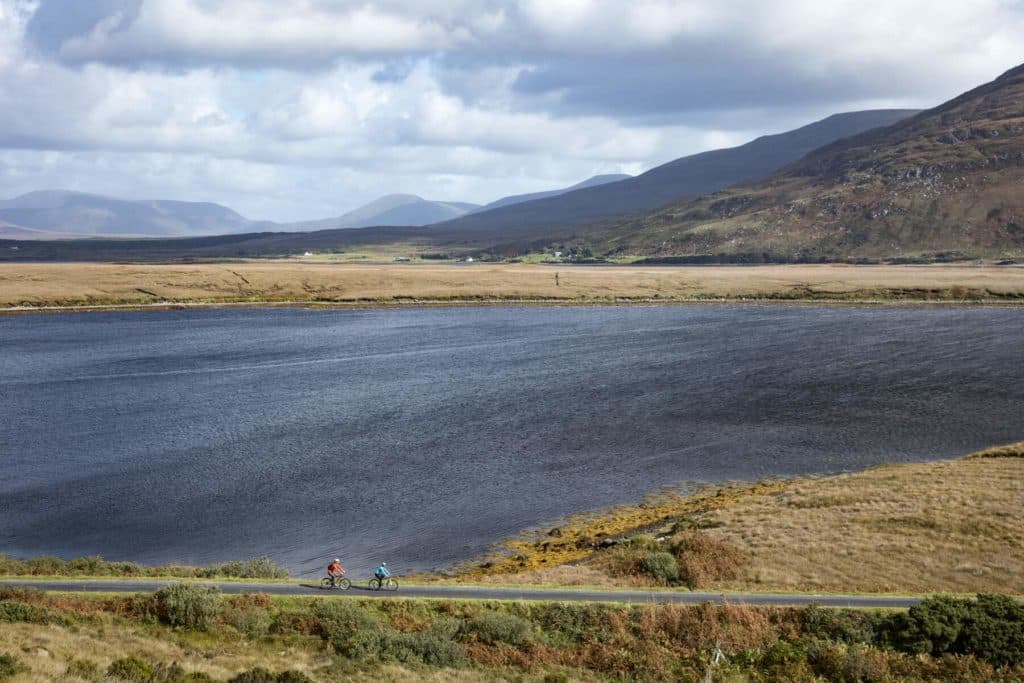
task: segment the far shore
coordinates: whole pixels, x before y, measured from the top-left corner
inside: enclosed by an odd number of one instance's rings
[[[638,305],[744,303],[1024,305],[1024,268],[986,265],[911,265],[853,266],[844,264],[727,266],[604,266],[597,268],[524,264],[355,264],[281,260],[194,264],[0,263],[0,313],[142,310],[213,307],[300,306],[359,308],[422,306],[537,305]]]

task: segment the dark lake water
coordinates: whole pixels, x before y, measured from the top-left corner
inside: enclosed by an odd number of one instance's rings
[[[75,314],[0,318],[0,553],[69,556],[99,553],[111,559],[204,563],[267,554],[299,572],[316,570],[336,555],[358,573],[383,559],[402,571],[438,567],[479,554],[491,541],[565,514],[637,499],[663,485],[862,468],[881,462],[944,457],[1024,438],[1024,310],[995,308],[845,308],[764,306],[695,306],[691,307],[499,308],[344,311],[285,309]]]

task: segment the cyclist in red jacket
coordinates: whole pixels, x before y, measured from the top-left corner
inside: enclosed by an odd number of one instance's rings
[[[328,576],[332,578],[339,578],[345,574],[345,570],[340,563],[340,559],[335,558],[333,562],[328,566],[327,571]]]

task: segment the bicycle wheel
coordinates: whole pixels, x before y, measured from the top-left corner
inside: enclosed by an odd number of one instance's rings
[[[368,585],[371,590],[380,590],[381,584],[379,579],[374,578],[369,580]]]
[[[334,584],[331,578],[326,577],[321,580],[320,585],[322,589],[330,589],[334,587]]]
[[[342,578],[338,583],[338,587],[342,590],[348,590],[351,586],[351,581],[346,578]]]
[[[398,583],[394,578],[389,578],[386,585],[386,589],[390,591],[397,591],[398,587]]]

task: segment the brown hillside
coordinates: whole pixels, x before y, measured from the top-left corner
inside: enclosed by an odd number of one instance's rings
[[[947,103],[889,127],[873,130],[823,147],[762,182],[733,188],[669,207],[604,229],[602,247],[613,253],[638,253],[662,256],[707,254],[750,255],[808,259],[862,257],[876,258],[964,256],[983,258],[1024,257],[1024,70],[1022,66]]]

